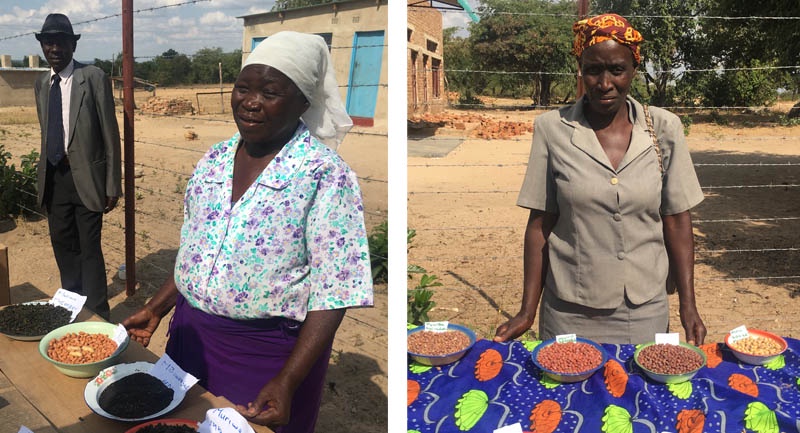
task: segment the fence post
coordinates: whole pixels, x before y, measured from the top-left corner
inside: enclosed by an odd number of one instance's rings
[[[8,260],[8,250],[6,246],[0,243],[0,306],[6,305],[10,305],[10,282]]]

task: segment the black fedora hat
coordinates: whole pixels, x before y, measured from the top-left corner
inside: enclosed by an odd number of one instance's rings
[[[54,13],[47,16],[40,32],[35,34],[36,39],[40,41],[43,36],[50,35],[65,35],[71,37],[76,41],[80,38],[80,34],[75,34],[69,19],[66,15],[58,13]]]

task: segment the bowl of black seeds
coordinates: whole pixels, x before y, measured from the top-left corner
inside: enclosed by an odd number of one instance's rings
[[[125,433],[195,433],[199,426],[197,422],[184,419],[161,419],[159,420],[153,420],[138,425],[126,431]]]
[[[88,406],[97,414],[110,419],[132,422],[151,420],[165,415],[177,407],[185,396],[185,391],[178,389],[172,389],[158,378],[149,374],[154,364],[147,362],[133,362],[135,363],[120,364],[104,369],[91,381],[87,385],[84,392],[84,398]]]
[[[70,323],[72,314],[69,310],[61,306],[57,306],[44,301],[34,301],[25,303],[9,305],[0,309],[0,332],[12,339],[28,341],[38,341],[45,335],[53,330]]]

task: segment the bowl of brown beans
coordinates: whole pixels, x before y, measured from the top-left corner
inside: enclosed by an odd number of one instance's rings
[[[726,345],[738,360],[744,363],[755,365],[763,365],[769,363],[781,354],[787,349],[787,342],[781,337],[772,333],[760,330],[748,329],[749,338],[739,339],[735,342],[731,341],[731,334],[726,335],[725,340]]]
[[[553,339],[544,341],[534,348],[531,354],[534,364],[542,371],[544,375],[558,382],[567,383],[579,382],[587,379],[603,366],[608,361],[608,354],[600,344],[577,336],[576,341],[560,343]]]
[[[118,358],[128,345],[129,340],[127,336],[119,346],[113,339],[118,325],[112,323],[92,321],[93,322],[77,322],[60,327],[46,334],[39,342],[39,351],[42,357],[54,365],[56,369],[68,376],[82,378],[94,377],[104,368],[117,363]]]
[[[702,350],[690,344],[681,342],[677,345],[669,344],[658,344],[651,342],[637,347],[634,353],[634,361],[645,374],[649,378],[654,381],[667,384],[680,383],[691,380],[700,369],[706,365],[707,358]]]
[[[408,355],[415,361],[423,365],[438,366],[452,363],[463,357],[476,341],[476,335],[471,329],[455,324],[448,324],[447,330],[442,332],[426,331],[424,326],[420,326],[407,331],[407,337]]]

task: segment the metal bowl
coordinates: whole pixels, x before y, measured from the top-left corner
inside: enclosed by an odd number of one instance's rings
[[[679,342],[680,346],[691,350],[697,353],[701,356],[702,360],[701,366],[694,370],[678,374],[663,374],[652,371],[642,366],[639,362],[638,358],[641,351],[645,348],[655,344],[655,342],[650,342],[641,345],[636,349],[633,356],[636,364],[645,374],[649,378],[654,381],[667,384],[672,384],[685,382],[690,380],[695,376],[697,372],[705,366],[707,362],[707,356],[702,350],[695,346],[684,342]]]
[[[458,331],[468,336],[469,342],[468,346],[460,351],[444,355],[435,356],[415,353],[408,351],[408,356],[418,363],[423,365],[436,366],[444,365],[452,363],[460,359],[469,351],[476,341],[476,335],[472,330],[463,326],[454,324],[448,324],[447,331]],[[415,333],[426,330],[424,326],[418,326],[418,327],[407,330],[407,337]]]
[[[66,325],[58,328],[45,335],[39,342],[39,351],[42,357],[54,365],[56,369],[68,376],[80,378],[87,378],[96,376],[100,371],[109,366],[118,363],[118,359],[126,348],[130,340],[127,336],[112,355],[102,360],[90,363],[80,364],[73,364],[65,363],[54,360],[47,355],[48,346],[51,340],[60,338],[70,333],[74,333],[85,332],[91,334],[104,334],[113,339],[118,325],[106,322],[92,321],[90,322],[79,322]]]
[[[775,334],[761,330],[748,329],[748,333],[752,336],[762,338],[770,339],[780,344],[781,348],[779,352],[768,355],[756,355],[740,351],[733,347],[730,341],[731,333],[727,334],[724,341],[726,345],[737,359],[741,362],[753,365],[763,365],[770,362],[776,358],[786,350],[788,346],[786,340]]]
[[[585,380],[592,376],[596,371],[603,367],[608,360],[608,354],[601,345],[593,341],[580,337],[576,337],[576,342],[584,343],[588,344],[600,352],[602,358],[598,366],[587,371],[575,373],[568,373],[553,371],[543,366],[537,359],[540,351],[546,347],[557,343],[555,339],[545,340],[534,348],[531,354],[532,361],[543,373],[546,376],[558,382],[567,383],[573,383]]]

